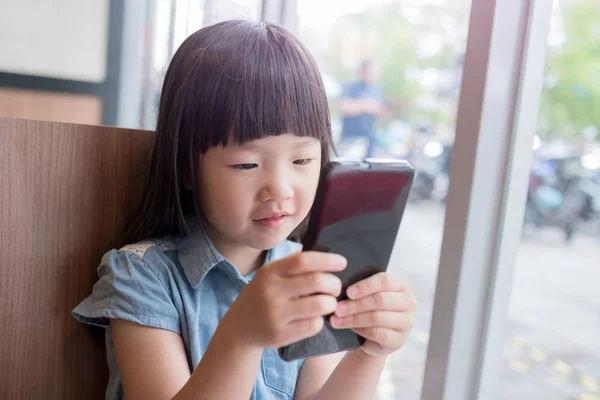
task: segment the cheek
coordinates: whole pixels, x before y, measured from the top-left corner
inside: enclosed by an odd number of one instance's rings
[[[238,213],[238,204],[235,200],[235,194],[228,190],[219,190],[214,186],[210,187],[206,186],[202,200],[202,205],[205,217],[212,226],[218,231],[222,233],[231,231],[232,227],[237,227],[239,224],[240,217]]]
[[[208,217],[212,220],[227,221],[238,218],[240,214],[247,214],[247,200],[249,197],[249,191],[252,186],[252,181],[249,179],[239,179],[234,173],[233,177],[228,171],[218,171],[208,178],[202,188],[203,195],[202,197],[203,205]]]
[[[228,205],[223,202],[228,203],[229,191],[226,190],[227,184],[225,181],[225,177],[223,173],[217,169],[206,168],[201,175],[198,187],[200,188],[200,197],[204,211],[208,214],[213,214],[215,211]]]
[[[309,175],[304,177],[300,182],[297,192],[297,197],[302,208],[303,212],[308,213],[313,204],[316,193],[318,187],[319,179],[319,172],[320,171],[316,170]]]

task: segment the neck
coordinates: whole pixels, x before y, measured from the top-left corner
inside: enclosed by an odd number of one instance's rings
[[[259,250],[243,246],[237,245],[243,248],[232,249],[226,253],[222,252],[218,247],[217,250],[226,258],[237,268],[242,276],[246,276],[261,267],[264,263],[266,251]]]
[[[206,224],[206,232],[217,251],[237,268],[242,276],[246,276],[256,270],[263,265],[265,259],[266,251],[252,248],[233,241],[225,237],[208,224]]]

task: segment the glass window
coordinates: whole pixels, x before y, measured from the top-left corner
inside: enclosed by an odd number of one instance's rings
[[[165,73],[172,56],[181,43],[192,33],[201,28],[205,14],[205,0],[171,0],[149,2],[148,16],[143,37],[142,56],[144,60],[143,84],[141,92],[140,121],[139,128],[155,130],[160,94]],[[128,107],[125,103],[122,107]]]
[[[262,1],[258,0],[171,0],[151,2],[154,9],[149,11],[151,16],[148,26],[148,44],[146,56],[149,60],[144,75],[144,83],[142,91],[142,102],[140,120],[140,127],[153,130],[156,123],[160,93],[164,76],[169,63],[174,53],[183,41],[190,35],[202,27],[214,24],[221,21],[237,18],[260,19]]]
[[[240,18],[247,19],[260,20],[262,8],[262,0],[205,0],[207,4],[205,25],[211,25],[221,21]]]
[[[419,168],[410,204],[405,215],[391,264],[392,272],[411,281],[420,304],[416,327],[404,348],[391,357],[380,381],[377,395],[379,399],[419,399],[424,371],[445,212],[444,202],[448,185],[448,167],[453,143],[457,104],[462,72],[462,60],[466,45],[470,1],[414,0],[325,2],[321,0],[298,0],[299,36],[315,56],[322,72],[331,107],[333,129],[339,156],[369,156],[409,159]]]
[[[555,0],[550,32],[548,38],[547,60],[538,127],[534,143],[534,160],[530,176],[523,233],[515,273],[499,398],[522,399],[600,399],[600,147],[598,131],[600,127],[600,5],[597,0]]]

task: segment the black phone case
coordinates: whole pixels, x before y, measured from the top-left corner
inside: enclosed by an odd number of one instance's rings
[[[406,177],[406,185],[402,189],[399,200],[401,216],[403,214],[414,175],[414,168],[410,163],[399,161],[368,160],[361,161],[332,162],[326,165],[322,173],[313,208],[306,233],[303,240],[303,250],[323,251],[327,252],[332,250],[319,245],[318,241],[322,226],[323,213],[325,206],[326,186],[333,180],[344,174],[363,173],[382,171],[400,174]],[[350,329],[334,329],[329,323],[329,316],[326,316],[324,329],[320,333],[312,337],[278,349],[279,355],[283,360],[290,361],[355,349],[361,346],[365,339]],[[346,289],[353,284],[380,272],[387,271],[387,261],[385,265],[368,265],[362,266],[343,282],[342,292],[337,301],[347,300]],[[399,228],[399,223],[395,230],[396,234]]]

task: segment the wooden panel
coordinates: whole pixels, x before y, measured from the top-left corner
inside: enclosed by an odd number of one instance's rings
[[[99,125],[102,120],[102,100],[98,97],[90,95],[49,92],[19,89],[5,88],[0,87],[0,116],[17,118],[21,118],[74,123],[95,125]]]
[[[153,137],[149,132],[105,127],[0,118],[0,240],[0,360],[0,399],[103,399],[107,381],[107,370],[102,335],[93,335],[87,326],[77,323],[70,315],[71,309],[89,293],[96,278],[96,269],[103,253],[115,246],[127,218],[139,200],[142,188],[144,170]]]

